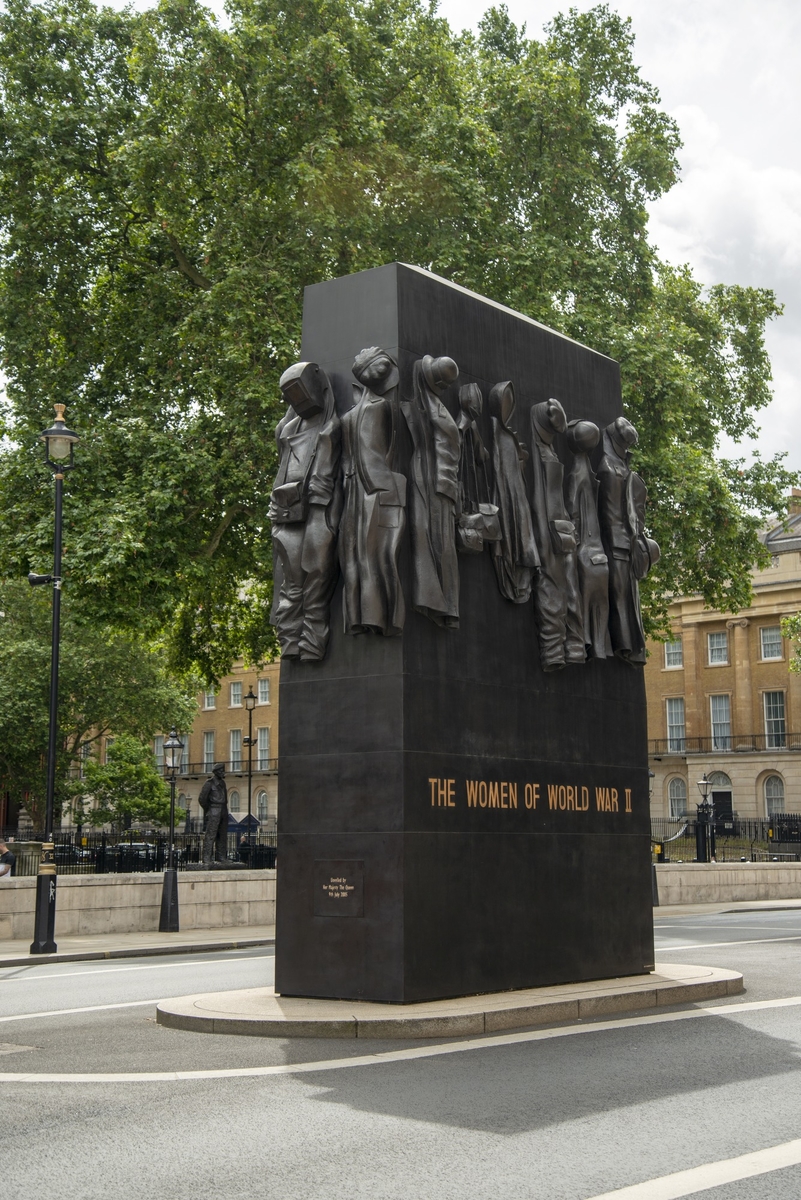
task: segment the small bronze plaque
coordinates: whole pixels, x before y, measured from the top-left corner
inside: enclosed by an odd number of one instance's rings
[[[329,917],[362,917],[364,913],[363,886],[364,876],[364,861],[316,860],[314,878],[314,915]]]

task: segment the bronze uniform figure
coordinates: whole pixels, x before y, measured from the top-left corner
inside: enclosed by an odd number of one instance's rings
[[[330,602],[336,580],[336,543],[341,501],[338,473],[340,454],[340,422],[335,413],[333,392],[326,374],[314,363],[297,363],[281,376],[280,386],[290,408],[276,429],[280,463],[269,506],[274,546],[280,570],[280,584],[272,613],[283,657],[320,661],[326,652],[329,634]]]
[[[640,607],[638,582],[661,556],[657,543],[644,535],[646,490],[643,481],[629,466],[629,449],[638,442],[636,430],[626,418],[620,417],[604,429],[603,442],[604,453],[598,468],[600,522],[604,544],[609,560],[610,637],[614,653],[633,664],[643,664],[646,658],[645,638]]]
[[[556,433],[565,431],[567,424],[565,411],[558,400],[550,399],[534,406],[531,411],[533,492],[532,501],[535,534],[540,558],[540,569],[534,585],[535,609],[538,618],[541,664],[545,671],[557,670],[567,663],[575,664],[584,662],[586,657],[578,584],[575,528],[566,511],[563,492],[564,468],[552,445]]]
[[[494,485],[493,498],[498,511],[502,539],[492,547],[494,568],[501,595],[515,603],[526,603],[531,597],[533,576],[540,564],[529,503],[526,495],[524,468],[529,456],[525,446],[518,439],[510,424],[515,408],[514,388],[510,380],[494,385],[489,397],[492,432],[492,454]]]
[[[343,610],[345,632],[355,634],[371,631],[388,636],[401,635],[405,619],[405,605],[398,569],[398,555],[405,526],[406,478],[392,468],[396,437],[398,368],[392,356],[377,346],[362,350],[354,361],[353,372],[358,382],[355,406],[342,418],[344,494],[344,508],[341,522],[339,554],[344,583]]]
[[[459,627],[459,572],[456,548],[456,512],[459,499],[460,436],[456,423],[440,397],[458,375],[458,366],[451,358],[426,356],[414,364],[414,399],[401,405],[413,442],[409,499],[412,560],[412,600],[414,607],[440,626]]]
[[[581,596],[585,645],[588,657],[604,658],[613,654],[608,627],[609,617],[609,574],[608,559],[603,547],[598,512],[598,481],[592,469],[589,456],[600,440],[600,431],[594,423],[586,420],[570,421],[567,430],[567,443],[574,455],[573,463],[568,474],[566,500],[568,511],[576,529],[579,587]]]

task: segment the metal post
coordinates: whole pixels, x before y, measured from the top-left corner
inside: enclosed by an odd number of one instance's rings
[[[31,955],[56,953],[57,947],[54,937],[56,906],[56,869],[53,838],[56,760],[57,753],[61,578],[63,473],[55,472],[55,508],[50,697],[45,826],[37,879],[34,936],[30,949]]]
[[[159,932],[179,932],[179,911],[178,900],[177,871],[174,866],[175,806],[175,798],[176,778],[174,770],[170,777],[170,814],[168,864],[164,874],[159,928]]]
[[[247,801],[248,823],[248,846],[252,847],[252,747],[253,743],[252,734],[252,720],[253,710],[249,706],[248,711],[249,726],[248,731],[248,797]],[[249,852],[248,866],[252,867],[252,848]]]

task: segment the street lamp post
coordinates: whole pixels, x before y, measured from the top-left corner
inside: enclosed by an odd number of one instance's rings
[[[248,859],[248,867],[252,866],[252,771],[252,749],[253,745],[252,726],[253,712],[257,702],[257,698],[250,684],[248,693],[244,698],[245,706],[248,712],[248,735],[246,740],[248,747],[248,785],[247,789],[248,843],[249,852]]]
[[[696,861],[706,863],[710,862],[714,852],[714,830],[712,820],[713,804],[708,798],[712,784],[705,773],[697,785],[702,798],[697,808],[696,835]]]
[[[54,845],[54,810],[58,725],[58,694],[60,627],[63,483],[65,473],[74,468],[74,445],[79,439],[78,435],[66,427],[63,416],[65,409],[64,404],[55,404],[56,417],[52,426],[40,435],[46,446],[46,463],[53,472],[55,485],[54,562],[52,575],[28,574],[30,586],[53,584],[49,726],[46,790],[45,827],[37,879],[34,936],[30,949],[31,954],[54,953],[57,948],[54,938],[56,906],[56,871]]]
[[[159,929],[160,932],[179,932],[179,912],[177,874],[174,857],[176,774],[181,762],[182,743],[174,727],[163,745],[165,766],[169,773],[170,795],[169,847],[167,867],[164,873]]]

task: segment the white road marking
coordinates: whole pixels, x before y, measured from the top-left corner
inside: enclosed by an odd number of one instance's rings
[[[801,995],[765,1001],[711,1006],[675,1012],[485,1037],[320,1061],[238,1068],[130,1073],[0,1073],[0,1083],[114,1083],[165,1082],[304,1074],[414,1060],[468,1051],[515,1045],[531,1042],[694,1019],[705,1016],[721,1016],[801,1005]],[[34,1015],[48,1016],[60,1014],[43,1013]]]
[[[795,1139],[785,1143],[732,1158],[710,1163],[598,1195],[589,1200],[673,1200],[744,1179],[801,1164],[801,1139]]]
[[[714,943],[701,943],[682,945],[675,945],[655,947],[656,953],[671,953],[675,951],[715,948],[720,948],[739,945],[759,944],[796,941],[801,941],[801,935],[795,935],[785,937],[739,940]]]
[[[81,976],[94,976],[100,974],[162,969],[197,967],[204,965],[226,965],[232,962],[243,961],[257,961],[274,957],[270,955],[247,955],[233,958],[184,962],[161,963],[112,968],[102,968],[69,972],[16,976],[9,978],[0,976],[0,986],[5,983],[9,983],[39,981],[43,979],[62,979]]]
[[[0,1017],[1,1023],[84,1013],[89,1012],[97,1012],[149,1005],[157,1005],[161,1001],[152,999],[133,1002],[126,1002],[103,1005],[89,1006],[58,1010],[47,1010],[31,1013],[18,1014]]]

